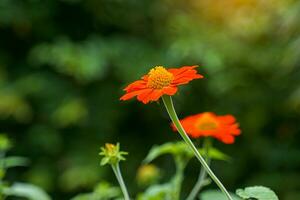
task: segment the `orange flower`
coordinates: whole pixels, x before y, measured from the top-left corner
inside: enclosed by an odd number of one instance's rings
[[[203,76],[197,73],[198,72],[194,69],[198,66],[186,66],[176,69],[177,68],[166,69],[162,66],[156,66],[150,70],[148,74],[144,76],[139,80],[132,83],[125,88],[126,94],[121,97],[120,100],[127,100],[137,96],[137,99],[145,104],[151,101],[157,101],[161,96],[166,95],[172,96],[176,93],[178,89],[176,86],[186,84],[192,80],[195,79],[203,78]]]
[[[187,133],[190,136],[194,138],[211,136],[227,144],[232,144],[234,141],[234,136],[240,135],[241,131],[239,128],[239,124],[236,121],[235,117],[231,115],[218,116],[215,114],[211,112],[205,112],[199,114],[193,115],[185,118],[181,120],[180,121],[184,129]],[[172,127],[175,131],[176,129],[175,127],[172,123]]]

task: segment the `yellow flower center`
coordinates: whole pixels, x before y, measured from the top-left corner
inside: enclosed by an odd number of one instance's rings
[[[170,85],[174,78],[173,74],[167,71],[164,67],[160,66],[156,66],[155,68],[151,69],[149,73],[148,74],[148,81],[147,85],[149,88],[156,89],[162,89],[162,88]]]
[[[109,155],[111,156],[115,155],[117,151],[116,152],[117,148],[116,150],[116,145],[110,143],[106,143],[105,145],[105,149],[106,148]]]
[[[197,128],[200,130],[206,131],[207,130],[214,130],[218,128],[218,121],[212,116],[208,113],[204,113],[201,118],[200,117],[196,123]]]

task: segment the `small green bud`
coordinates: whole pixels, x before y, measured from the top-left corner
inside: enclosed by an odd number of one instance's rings
[[[137,174],[137,181],[140,186],[147,186],[155,183],[156,182],[157,182],[160,177],[161,173],[159,168],[152,164],[147,164],[139,167]]]
[[[106,143],[104,147],[101,147],[101,152],[98,154],[104,157],[102,159],[99,165],[103,165],[102,166],[107,164],[114,165],[123,160],[126,160],[124,156],[128,154],[127,152],[120,151],[120,146],[118,142],[116,145],[110,143]]]

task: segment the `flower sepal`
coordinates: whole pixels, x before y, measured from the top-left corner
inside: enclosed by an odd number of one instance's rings
[[[107,164],[114,165],[118,164],[121,161],[123,161],[127,159],[123,156],[128,154],[128,152],[120,151],[120,144],[118,143],[116,144],[106,143],[104,147],[101,147],[101,152],[98,154],[104,157],[102,159],[99,165],[103,166]]]

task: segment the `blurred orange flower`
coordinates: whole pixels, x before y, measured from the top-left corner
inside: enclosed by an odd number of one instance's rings
[[[186,84],[192,80],[195,79],[203,78],[203,76],[197,73],[198,72],[194,69],[198,66],[184,66],[180,68],[173,68],[167,69],[162,66],[156,66],[150,70],[148,74],[144,76],[139,80],[132,83],[125,88],[126,94],[121,97],[120,100],[127,100],[137,96],[137,99],[145,104],[151,101],[156,101],[163,95],[167,95],[171,96],[175,94],[178,90],[177,86],[179,85]]]
[[[239,125],[236,121],[235,117],[231,115],[218,116],[214,113],[210,112],[205,112],[203,113],[198,114],[190,116],[189,116],[181,120],[180,121],[184,129],[187,133],[190,136],[194,138],[205,137],[209,136],[217,139],[223,142],[223,143],[230,144],[234,143],[235,138],[233,137],[240,134],[241,130],[239,129]],[[172,123],[172,127],[175,131],[176,129],[175,127]]]

